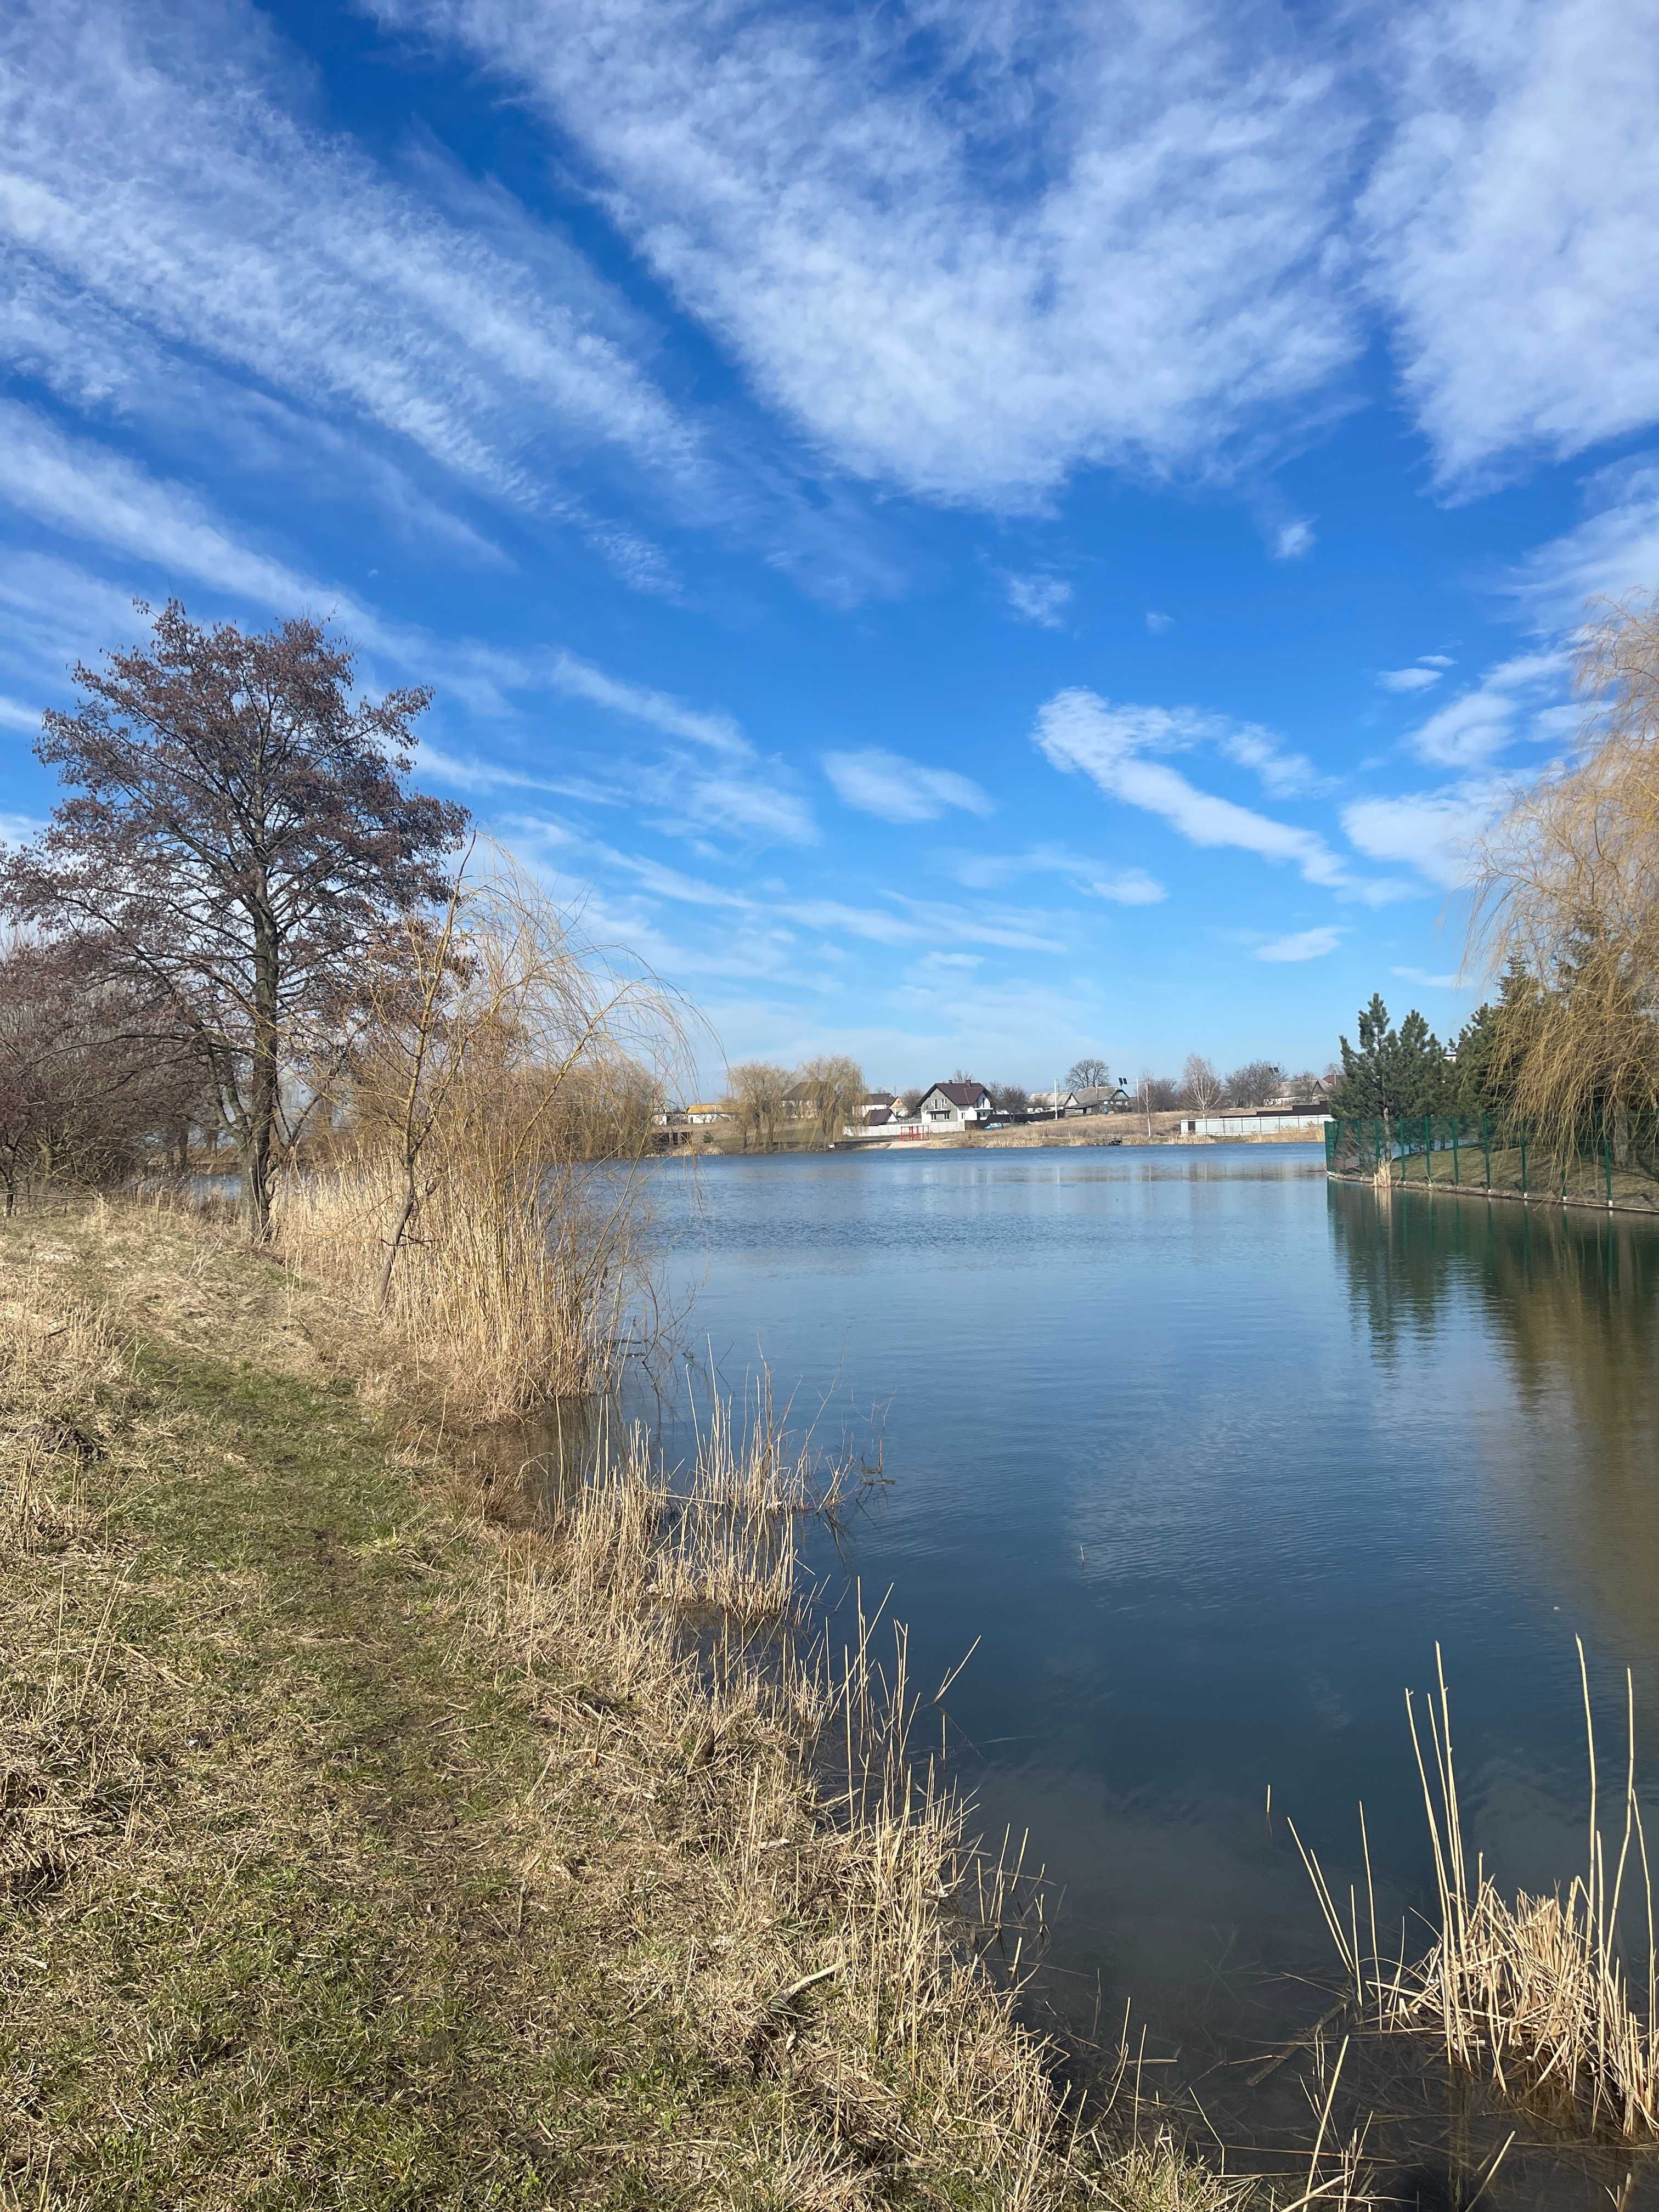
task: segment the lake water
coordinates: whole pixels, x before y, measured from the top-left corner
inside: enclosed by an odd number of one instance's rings
[[[1628,1667],[1651,1782],[1659,1781],[1659,1535],[1654,1446],[1659,1396],[1659,1231],[1638,1222],[1328,1184],[1321,1148],[1300,1146],[725,1158],[655,1170],[676,1293],[695,1298],[687,1334],[734,1386],[763,1358],[826,1437],[862,1434],[879,1408],[890,1488],[856,1523],[846,1560],[826,1560],[831,1590],[851,1572],[910,1626],[916,1679],[939,1681],[981,1639],[949,1698],[958,1776],[975,1793],[986,1832],[1027,1831],[1050,1880],[1052,1942],[1042,1998],[1079,2029],[1123,2015],[1236,2131],[1277,2125],[1243,2063],[1314,2021],[1328,2003],[1334,1960],[1285,1820],[1291,1817],[1342,1892],[1362,1875],[1356,1805],[1364,1800],[1381,1909],[1395,1918],[1425,1900],[1431,1870],[1402,1691],[1432,1681],[1437,1639],[1451,1686],[1467,1834],[1509,1887],[1548,1887],[1583,1864],[1585,1756],[1575,1632],[1583,1638],[1615,1766]]]

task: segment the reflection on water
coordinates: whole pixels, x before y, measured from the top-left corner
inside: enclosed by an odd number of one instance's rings
[[[912,1664],[941,1681],[978,1635],[984,1641],[948,1700],[986,1830],[1027,1829],[1057,1893],[1048,2001],[1082,2033],[1132,2003],[1156,2051],[1237,2133],[1295,2132],[1306,2118],[1295,2066],[1250,2084],[1272,2039],[1302,2031],[1325,2008],[1333,1963],[1284,1816],[1316,1846],[1336,1887],[1363,1880],[1355,1805],[1364,1799],[1383,1919],[1395,1926],[1430,1893],[1425,1839],[1401,1692],[1431,1679],[1438,1640],[1453,1688],[1467,1830],[1505,1885],[1548,1887],[1583,1858],[1583,1735],[1573,1633],[1583,1634],[1596,1693],[1613,1722],[1628,1666],[1659,1744],[1653,1445],[1659,1395],[1659,1230],[1644,1223],[1326,1183],[1317,1148],[896,1154],[662,1164],[656,1181],[672,1246],[670,1294],[696,1298],[690,1334],[736,1384],[762,1355],[833,1433],[883,1407],[891,1496],[855,1525],[850,1561],[820,1560],[831,1594],[855,1574],[912,1624]],[[1603,2179],[1566,2166],[1545,2183],[1514,2154],[1486,2202],[1599,2203]],[[685,1446],[672,1406],[660,1418],[670,1455]],[[1418,2091],[1445,2124],[1426,2073]]]

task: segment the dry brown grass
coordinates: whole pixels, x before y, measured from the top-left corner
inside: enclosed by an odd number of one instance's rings
[[[1578,1646],[1589,1747],[1590,1783],[1588,1871],[1548,1897],[1504,1897],[1477,1854],[1472,1869],[1463,1833],[1443,1668],[1438,1672],[1437,1697],[1425,1701],[1427,1751],[1411,1696],[1407,1706],[1428,1817],[1437,1879],[1439,1931],[1423,1960],[1386,1963],[1377,1954],[1375,1903],[1366,1899],[1369,1947],[1363,1942],[1359,1899],[1352,1893],[1345,1917],[1312,1854],[1303,1850],[1323,1912],[1364,2009],[1383,2032],[1429,2033],[1441,2039],[1450,2066],[1492,2082],[1500,2094],[1525,2112],[1589,2136],[1610,2131],[1632,2141],[1659,2134],[1659,1971],[1651,1877],[1635,1784],[1633,1691],[1630,1694],[1622,1835],[1609,1884],[1608,1856],[1599,1823],[1594,1725],[1582,1642]],[[1635,1992],[1622,1951],[1621,1909],[1634,1899],[1646,1935]]]
[[[540,1713],[544,1724],[596,1736],[592,1768],[617,1778],[635,1832],[623,1861],[656,1865],[655,1913],[680,1936],[671,1986],[684,2027],[720,2065],[762,2074],[783,2109],[794,2205],[870,2204],[870,2167],[902,2171],[927,2202],[946,2203],[966,2175],[998,2205],[1042,2207],[1081,2201],[1098,2150],[1080,2140],[1049,2077],[1043,2045],[1016,2023],[1014,1994],[1029,1896],[969,1844],[963,1806],[909,1747],[920,1703],[908,1681],[902,1630],[888,1628],[882,1665],[872,1622],[833,1666],[822,1644],[805,1642],[792,1522],[823,1496],[809,1463],[763,1415],[743,1424],[721,1408],[704,1425],[696,1465],[678,1485],[668,1482],[643,1435],[633,1435],[564,1497],[546,1533],[512,1539],[468,1632],[537,1678],[574,1674],[585,1691]],[[1012,1972],[994,1980],[975,1955],[992,1942],[1008,1945]]]
[[[705,1417],[695,1465],[671,1480],[642,1437],[623,1437],[538,1520],[493,1516],[427,1437],[410,1448],[351,1406],[336,1310],[274,1261],[165,1212],[110,1207],[7,1238],[11,1285],[0,1319],[0,1460],[13,1546],[0,1598],[8,1668],[0,1692],[1,1826],[13,1913],[0,1953],[0,2118],[18,2201],[224,2212],[259,2195],[386,2211],[413,2203],[848,2212],[892,2207],[1222,2212],[1241,2192],[1152,2137],[1122,2152],[1079,2123],[1018,2011],[1023,1946],[1039,1926],[1030,1888],[982,1857],[933,1760],[933,1700],[909,1683],[902,1632],[866,1621],[835,1662],[808,1620],[794,1535],[848,1477],[789,1439],[765,1396]]]
[[[629,1304],[638,1288],[629,1220],[633,1192],[588,1194],[585,1166],[506,1166],[459,1159],[444,1162],[426,1176],[418,1236],[404,1245],[382,1304],[376,1302],[389,1226],[401,1206],[402,1173],[393,1162],[361,1161],[289,1178],[279,1189],[274,1210],[276,1239],[295,1270],[325,1287],[352,1314],[397,1341],[414,1385],[422,1395],[446,1400],[457,1419],[483,1420],[560,1398],[592,1395],[612,1380]]]

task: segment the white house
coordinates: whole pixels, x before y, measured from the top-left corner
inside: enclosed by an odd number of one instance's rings
[[[935,1084],[922,1095],[908,1120],[921,1123],[933,1133],[948,1134],[980,1121],[993,1111],[991,1095],[983,1084],[969,1081]]]

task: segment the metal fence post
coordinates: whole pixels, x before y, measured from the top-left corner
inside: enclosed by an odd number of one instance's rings
[[[1610,1133],[1604,1119],[1603,1146],[1606,1195],[1607,1206],[1611,1208],[1613,1205],[1613,1158]]]
[[[1483,1110],[1481,1117],[1481,1137],[1485,1162],[1485,1188],[1489,1194],[1491,1188],[1491,1146],[1490,1115]]]
[[[1425,1174],[1425,1181],[1432,1182],[1432,1116],[1425,1115],[1424,1118],[1424,1144]]]
[[[1454,1170],[1453,1178],[1455,1187],[1459,1185],[1461,1181],[1459,1145],[1461,1115],[1455,1114],[1449,1117]]]
[[[1521,1194],[1524,1200],[1527,1195],[1527,1141],[1525,1124],[1522,1125],[1519,1136]]]

